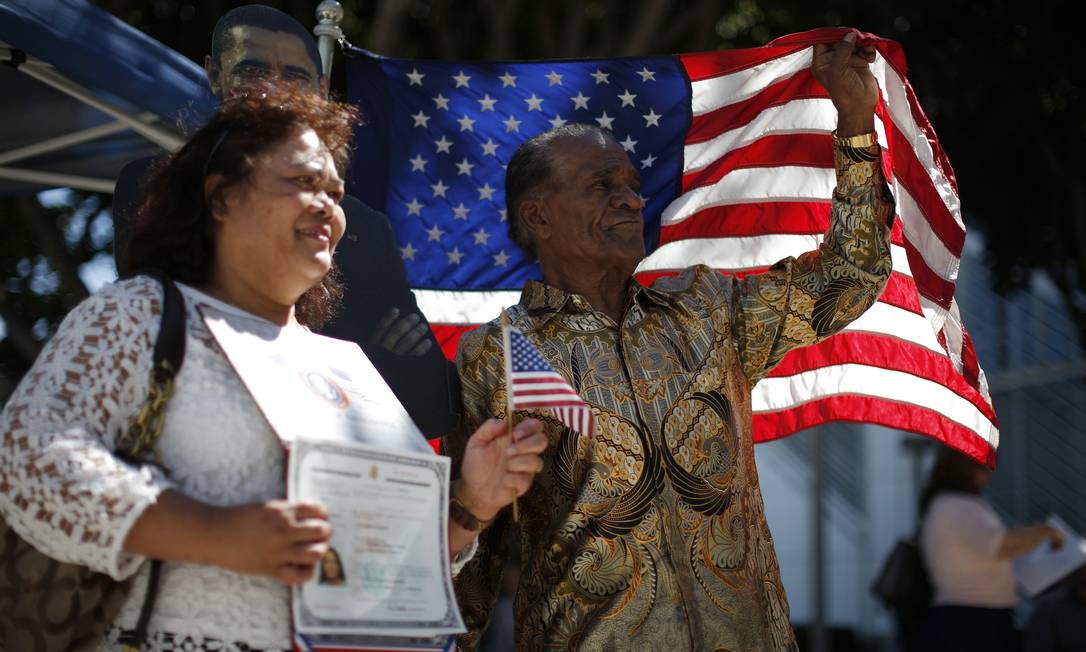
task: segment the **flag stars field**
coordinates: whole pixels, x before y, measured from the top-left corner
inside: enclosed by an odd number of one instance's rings
[[[395,84],[409,94],[395,104],[402,109],[396,117],[411,133],[392,136],[398,146],[415,153],[404,169],[415,175],[391,214],[409,218],[392,224],[412,285],[437,288],[464,282],[497,283],[503,287],[521,287],[523,276],[537,267],[509,240],[504,203],[504,172],[509,159],[523,141],[543,131],[581,121],[623,135],[620,144],[642,173],[649,196],[673,188],[679,169],[676,163],[661,169],[661,154],[669,139],[664,116],[677,109],[659,104],[651,108],[640,85],[662,80],[661,67],[637,59],[577,70],[565,62],[534,67],[502,64],[452,65],[435,62],[412,62],[401,68]],[[671,76],[676,94],[687,84],[680,74]],[[646,217],[659,214],[663,203],[646,207]],[[420,152],[435,154],[430,160]]]

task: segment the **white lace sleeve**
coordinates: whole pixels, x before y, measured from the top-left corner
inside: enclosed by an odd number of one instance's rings
[[[112,454],[115,442],[144,401],[149,382],[153,343],[159,328],[162,290],[158,282],[144,277],[112,284],[71,310],[13,394],[0,416],[0,514],[17,533],[44,553],[62,561],[81,564],[120,580],[134,573],[143,559],[123,552],[122,545],[133,523],[168,484],[156,469],[130,467]]]
[[[463,568],[475,555],[478,549],[478,535],[472,541],[451,560],[451,574],[454,579]]]

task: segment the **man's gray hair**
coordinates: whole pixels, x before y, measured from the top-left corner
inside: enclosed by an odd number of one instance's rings
[[[524,142],[516,151],[507,165],[505,183],[505,194],[508,226],[510,239],[523,249],[533,259],[537,258],[535,245],[520,219],[520,204],[531,192],[549,184],[553,181],[554,171],[552,148],[554,141],[564,138],[594,137],[603,140],[614,139],[609,133],[597,126],[578,123],[572,123],[551,129]]]

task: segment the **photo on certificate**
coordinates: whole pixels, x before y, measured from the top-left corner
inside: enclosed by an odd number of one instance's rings
[[[453,595],[447,536],[449,458],[428,454],[384,450],[364,445],[325,440],[298,439],[291,450],[288,489],[289,499],[319,501],[327,507],[333,532],[329,550],[320,563],[314,580],[295,590],[294,609],[295,623],[299,633],[423,637],[453,634],[465,631]]]
[[[342,558],[336,547],[332,546],[325,554],[320,563],[317,570],[317,582],[319,586],[326,587],[343,587],[346,583],[346,579],[343,568],[343,563]]]

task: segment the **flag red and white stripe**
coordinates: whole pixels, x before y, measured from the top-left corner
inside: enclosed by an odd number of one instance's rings
[[[897,213],[892,234],[893,272],[887,290],[869,312],[825,343],[792,352],[753,391],[755,441],[767,441],[834,420],[873,423],[928,435],[992,464],[999,434],[998,423],[972,343],[963,326],[954,295],[965,232],[954,173],[905,75],[905,58],[898,43],[863,34],[859,40],[878,49],[872,68],[881,88],[876,123],[886,177],[896,200]],[[727,273],[757,273],[784,257],[814,249],[828,228],[831,195],[835,182],[830,133],[836,124],[836,110],[810,71],[813,43],[840,41],[846,30],[822,29],[781,38],[762,48],[678,56],[690,80],[692,118],[684,149],[681,192],[663,213],[659,247],[640,265],[639,278],[644,281],[702,262]],[[518,300],[518,291],[473,292],[416,290],[417,299],[447,353],[452,354],[460,335]]]

